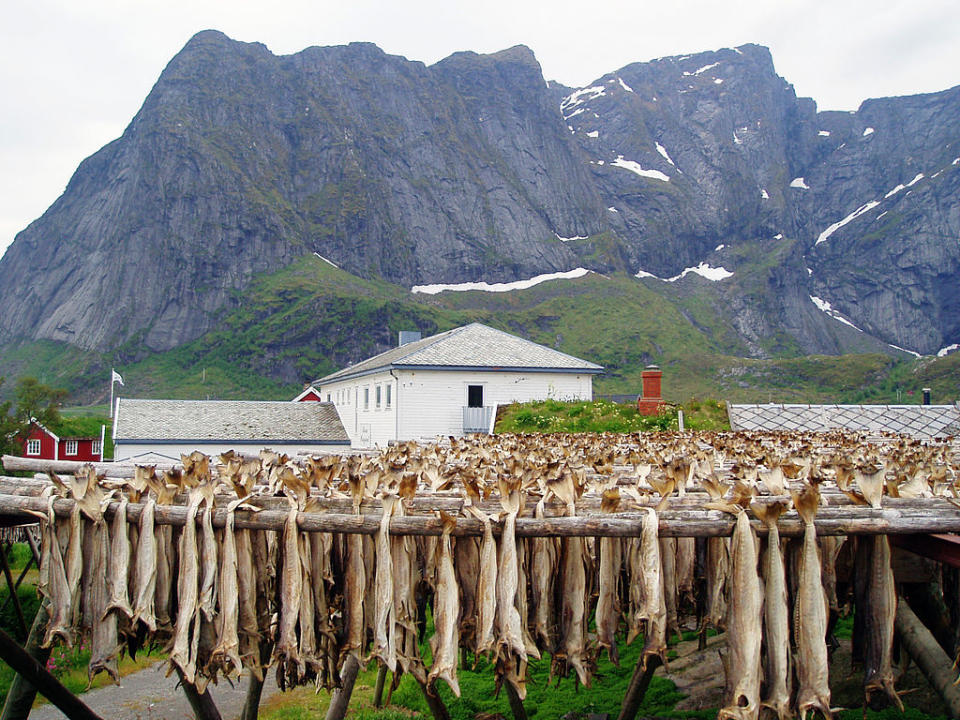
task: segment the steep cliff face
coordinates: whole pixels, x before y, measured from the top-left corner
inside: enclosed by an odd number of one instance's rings
[[[820,113],[776,73],[768,50],[755,45],[630,65],[579,90],[545,83],[534,55],[522,45],[489,56],[460,52],[430,67],[384,53],[370,43],[310,49],[285,57],[209,30],[199,34],[170,62],[124,135],[82,163],[62,196],[20,235],[0,263],[0,343],[20,338],[49,338],[96,350],[135,346],[162,351],[198,337],[215,326],[218,313],[235,305],[253,277],[315,252],[356,275],[406,285],[480,280],[507,281],[577,267],[672,277],[702,262],[735,273],[709,291],[730,308],[730,320],[751,355],[769,352],[768,337],[781,332],[801,352],[838,352],[858,346],[857,331],[820,310],[826,304],[869,336],[925,353],[960,340],[960,261],[958,255],[960,176],[960,89],[928,96],[869,101],[856,113]]]

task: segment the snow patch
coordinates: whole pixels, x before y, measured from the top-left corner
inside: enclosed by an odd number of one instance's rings
[[[867,127],[863,132],[862,136],[865,137],[870,135],[874,133],[875,131],[873,127]]]
[[[767,189],[761,189],[761,198],[765,200],[769,200],[771,198],[766,190]]]
[[[671,158],[666,149],[658,141],[656,144],[656,148],[658,152],[670,165],[675,166],[674,162]]]
[[[884,199],[888,199],[905,188],[906,186],[902,184],[898,184],[898,185],[884,195]]]
[[[889,343],[886,344],[891,347],[902,352],[904,352],[913,356],[919,358],[921,357],[920,353]]]
[[[816,306],[820,310],[834,319],[839,321],[851,327],[859,332],[863,332],[863,331],[841,315],[837,310],[833,309],[830,303],[816,296],[810,295],[809,298]]]
[[[716,62],[711,64],[704,66],[698,69],[691,74],[695,76],[700,75],[709,70],[718,66],[720,62]],[[684,73],[686,76],[692,73]]]
[[[879,201],[872,200],[863,205],[843,219],[838,222],[831,225],[825,230],[820,235],[815,243],[817,245],[827,240],[834,232],[878,205]]]
[[[911,187],[926,176],[922,173],[918,173],[905,187]]]
[[[720,244],[715,248],[714,252],[718,252],[725,248],[725,244]]]
[[[733,142],[738,145],[742,144],[742,140],[737,135],[736,131],[734,131],[733,136]]]
[[[621,167],[643,177],[669,182],[670,178],[665,174],[659,171],[645,169],[638,163],[634,161],[624,159],[622,155],[618,155],[617,159],[611,163],[614,166]]]
[[[605,95],[605,90],[603,86],[594,86],[580,89],[575,91],[561,101],[560,109],[576,106],[587,100],[592,100]]]
[[[738,48],[734,47],[733,50],[735,52],[740,55],[743,55],[743,52]]]
[[[809,190],[810,188],[806,183],[804,177],[797,177],[792,180],[789,185],[792,188],[796,188],[800,189]]]
[[[564,120],[569,120],[578,115],[586,111],[588,108],[577,108],[575,111],[568,115],[564,116]]]
[[[773,237],[776,240],[782,240],[784,236],[783,235],[782,233],[779,233]]]
[[[701,262],[698,266],[684,269],[681,273],[670,278],[662,278],[641,269],[634,276],[638,278],[650,277],[665,282],[676,282],[691,273],[699,275],[710,281],[721,281],[733,276],[733,272],[728,271],[722,266],[714,268],[705,262]]]
[[[410,291],[415,294],[435,294],[446,291],[458,292],[476,290],[487,292],[505,292],[526,289],[547,281],[558,279],[573,279],[581,277],[592,271],[580,267],[567,272],[550,273],[539,275],[529,279],[505,283],[472,282],[455,284],[438,284],[413,286]]]
[[[959,349],[960,349],[960,344],[952,344],[942,348],[936,353],[936,356],[941,358],[946,356],[950,353]]]
[[[617,80],[622,88],[626,91],[633,93],[634,91],[631,87],[624,82],[620,77],[617,77]]]
[[[821,130],[818,132],[818,136],[823,137],[830,137],[831,133],[829,132],[831,131]]]
[[[807,267],[806,270],[808,274],[808,276],[812,276],[813,272],[811,268]]]
[[[724,81],[724,80],[720,78],[716,78],[713,83],[718,85],[723,83]]]
[[[607,208],[608,211],[618,213],[619,211],[614,207],[612,206]]]
[[[955,166],[956,165],[960,165],[960,157],[959,157],[955,159],[954,159],[951,164]]]
[[[588,236],[580,236],[564,237],[555,232],[555,236],[562,242],[567,242],[580,240],[584,240],[588,239]]]
[[[596,131],[592,131],[587,133],[587,137],[594,138],[598,138],[600,132]]]
[[[335,268],[339,268],[339,266],[327,258],[323,256],[316,252],[312,253],[318,258],[322,260]]]

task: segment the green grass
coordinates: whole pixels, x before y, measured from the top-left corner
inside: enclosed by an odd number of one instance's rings
[[[729,426],[725,405],[717,400],[702,400],[692,399],[681,406],[666,405],[657,415],[647,416],[639,414],[634,404],[622,404],[604,400],[586,401],[562,401],[552,400],[512,404],[499,409],[496,432],[531,433],[572,432],[617,432],[622,433],[673,430],[678,430],[678,409],[682,407],[684,414],[684,425],[686,430],[728,430]]]

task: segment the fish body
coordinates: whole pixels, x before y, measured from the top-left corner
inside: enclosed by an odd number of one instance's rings
[[[869,706],[872,695],[878,692],[885,694],[891,702],[903,712],[903,704],[895,690],[892,663],[892,651],[897,600],[891,563],[891,551],[888,537],[884,535],[861,536],[857,540],[856,571],[855,591],[858,611],[864,610],[864,684],[865,702]]]
[[[396,672],[396,639],[393,567],[389,526],[397,498],[388,496],[383,499],[383,508],[380,526],[376,541],[376,565],[374,585],[374,643],[372,655],[378,657],[392,672]]]
[[[762,620],[763,606],[763,588],[757,569],[758,561],[757,540],[746,512],[741,510],[738,514],[731,542],[731,558],[730,577],[732,589],[729,599],[727,621],[727,653],[724,657],[726,679],[725,706],[718,712],[718,718],[755,719],[759,717],[760,705]]]
[[[436,572],[434,606],[434,618],[435,632],[430,641],[433,654],[433,663],[427,679],[428,685],[439,679],[445,680],[456,697],[460,697],[460,689],[457,676],[457,659],[459,643],[458,617],[459,613],[459,598],[453,561],[451,533],[457,521],[450,516],[442,512],[443,526],[443,534],[438,544],[436,559]]]
[[[794,611],[794,626],[796,653],[797,685],[796,707],[802,718],[806,718],[808,711],[815,710],[820,712],[827,718],[831,718],[828,658],[826,642],[827,616],[827,599],[822,583],[820,559],[818,553],[814,520],[820,494],[814,486],[806,486],[802,492],[794,496],[794,504],[805,525],[804,534],[799,556],[797,586]]]
[[[129,575],[130,543],[127,522],[127,509],[128,501],[125,495],[121,495],[118,508],[115,513],[111,529],[111,539],[109,563],[109,596],[105,612],[115,611],[129,619],[134,614],[130,604],[128,588]]]
[[[793,715],[790,706],[792,683],[791,655],[789,625],[790,612],[788,602],[785,568],[777,521],[778,516],[788,508],[784,502],[768,505],[756,505],[753,510],[768,528],[767,547],[763,558],[764,580],[764,643],[766,648],[764,669],[765,691],[762,704],[775,712],[780,720],[785,720]]]
[[[158,562],[157,553],[157,546],[154,522],[156,502],[153,497],[147,497],[144,502],[139,523],[139,534],[134,569],[133,623],[142,622],[150,632],[156,632],[155,599]]]

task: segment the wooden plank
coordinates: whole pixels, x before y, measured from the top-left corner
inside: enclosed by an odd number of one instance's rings
[[[891,538],[892,544],[925,558],[950,565],[956,568],[960,568],[960,536],[941,533],[920,534]]]

